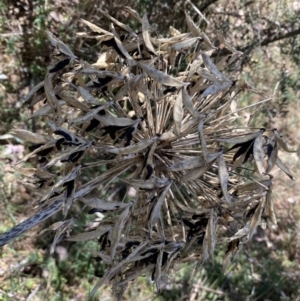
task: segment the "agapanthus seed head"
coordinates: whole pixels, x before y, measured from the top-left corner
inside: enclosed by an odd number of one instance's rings
[[[273,136],[265,142],[262,134],[266,129],[256,130],[237,127],[239,115],[230,105],[240,91],[226,71],[226,56],[219,55],[220,51],[199,29],[187,13],[188,26],[191,32],[183,33],[172,31],[172,37],[152,37],[147,17],[140,18],[142,30],[141,34],[135,34],[131,28],[102,12],[112,22],[118,26],[105,30],[87,21],[82,21],[100,42],[99,59],[93,64],[82,61],[61,41],[48,31],[48,36],[52,46],[66,58],[57,62],[53,55],[53,63],[43,82],[34,87],[27,98],[33,104],[42,103],[32,117],[47,120],[48,135],[41,135],[23,130],[14,130],[14,135],[31,143],[30,153],[23,158],[20,163],[41,155],[45,160],[38,162],[33,160],[42,198],[41,205],[49,204],[44,210],[43,219],[31,219],[27,228],[57,212],[58,201],[66,217],[75,202],[88,207],[88,214],[103,213],[101,223],[91,232],[68,234],[77,220],[57,226],[53,249],[59,236],[67,232],[67,239],[74,241],[98,240],[99,246],[96,257],[107,265],[107,270],[93,290],[92,295],[102,285],[108,282],[112,284],[116,295],[121,295],[128,282],[149,272],[159,291],[163,280],[175,264],[180,262],[201,263],[208,259],[213,261],[215,243],[228,243],[223,267],[226,271],[240,244],[248,241],[261,221],[261,216],[264,208],[272,222],[276,223],[270,186],[273,178],[266,176],[276,164],[292,179],[292,174],[277,156],[277,148],[266,147],[273,138],[285,150],[291,150],[275,128]],[[225,42],[225,46],[231,53],[230,64],[238,63],[243,55]],[[20,234],[20,227],[0,237],[0,246]],[[51,169],[61,172],[48,174],[51,181],[44,180],[43,175]],[[131,34],[120,37],[117,31],[120,27]],[[244,173],[245,169],[253,173],[250,177]],[[20,172],[26,175],[25,169],[17,167]],[[219,39],[224,40],[218,32]]]

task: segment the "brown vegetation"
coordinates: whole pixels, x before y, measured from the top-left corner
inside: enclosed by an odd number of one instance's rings
[[[21,185],[27,189],[20,192],[23,200],[25,194],[35,195],[33,204],[41,207],[41,214],[0,237],[1,244],[6,243],[24,231],[24,225],[32,226],[56,213],[61,204],[66,220],[52,225],[49,229],[57,231],[51,250],[57,250],[56,245],[63,238],[73,241],[84,241],[99,238],[100,252],[95,250],[96,259],[103,261],[107,269],[92,293],[103,283],[111,280],[115,294],[121,296],[128,282],[147,271],[151,274],[159,291],[167,281],[168,269],[186,262],[193,263],[197,270],[208,257],[213,262],[215,244],[230,242],[226,249],[223,265],[226,272],[238,250],[255,234],[257,226],[271,221],[276,225],[273,201],[271,197],[273,176],[268,174],[277,165],[293,180],[293,175],[279,159],[282,155],[278,150],[293,151],[276,130],[269,126],[265,131],[246,126],[261,112],[275,109],[267,103],[275,97],[277,91],[269,93],[254,88],[247,82],[240,81],[234,84],[244,56],[219,34],[208,38],[189,15],[185,16],[189,32],[184,35],[172,28],[168,38],[160,37],[145,16],[141,18],[127,10],[136,20],[134,24],[141,22],[141,34],[136,34],[128,25],[109,19],[115,26],[101,27],[83,21],[88,31],[80,34],[82,41],[88,38],[99,40],[102,45],[98,60],[94,65],[84,61],[63,42],[49,32],[48,37],[53,48],[50,66],[43,82],[35,87],[26,98],[34,107],[33,118],[44,117],[43,127],[37,126],[39,134],[23,129],[14,130],[14,136],[33,144],[30,154],[19,158],[15,150],[13,161],[29,162],[33,167],[17,165],[17,171],[28,179]],[[69,236],[79,216],[84,216],[86,206],[91,207],[90,213],[103,212],[101,223],[93,230]],[[255,106],[250,107],[247,123],[243,123],[244,109],[236,110],[236,99],[241,91],[250,91],[255,94]],[[292,235],[287,249],[291,260],[296,259],[296,241]],[[281,232],[273,232],[271,240],[263,235],[268,247],[273,247]],[[268,37],[267,44],[279,38]],[[33,191],[34,184],[39,186],[39,192]],[[293,224],[296,212],[290,217]],[[294,205],[295,200],[290,197],[289,202]],[[282,228],[280,219],[278,231]],[[265,119],[261,124],[266,127]]]

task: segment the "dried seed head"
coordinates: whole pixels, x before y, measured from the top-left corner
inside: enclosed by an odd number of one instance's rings
[[[249,178],[232,170],[247,163],[248,170],[257,166],[260,175],[270,171],[276,163],[292,180],[294,176],[278,157],[276,146],[266,153],[263,136],[264,129],[255,132],[237,128],[232,121],[238,117],[236,107],[230,111],[235,93],[227,93],[238,90],[226,73],[226,63],[232,63],[223,57],[221,73],[217,59],[210,57],[215,48],[207,37],[186,14],[186,19],[192,33],[181,34],[174,29],[170,38],[151,38],[151,28],[145,15],[142,19],[134,10],[126,9],[141,23],[142,35],[136,35],[130,27],[118,21],[102,10],[99,11],[113,23],[109,31],[87,21],[81,20],[106,46],[101,48],[101,62],[91,65],[84,63],[80,66],[68,63],[76,58],[66,45],[48,32],[50,43],[67,57],[64,61],[56,62],[43,81],[28,94],[27,101],[37,93],[41,93],[48,102],[31,117],[47,118],[49,129],[47,136],[16,129],[11,133],[24,140],[39,145],[21,160],[21,163],[42,153],[47,162],[35,166],[36,174],[45,174],[50,167],[61,173],[51,173],[51,186],[39,183],[43,196],[41,205],[50,204],[39,213],[0,237],[0,247],[56,212],[62,207],[66,213],[77,199],[85,205],[94,208],[90,213],[101,211],[103,216],[100,226],[92,232],[76,233],[68,240],[85,241],[99,237],[101,246],[97,256],[111,266],[92,290],[92,295],[102,285],[113,280],[115,292],[120,293],[127,282],[148,271],[153,275],[158,292],[163,278],[173,266],[174,260],[181,251],[180,260],[189,262],[191,258],[213,259],[214,245],[223,241],[232,242],[225,257],[224,270],[228,267],[239,244],[250,239],[261,220],[261,214],[266,206],[271,220],[276,223],[270,188],[272,178],[243,182]],[[72,219],[57,230],[53,246],[59,237],[70,230],[76,221]],[[275,141],[283,150],[292,151],[275,128]],[[220,225],[236,231],[231,237],[224,237],[219,233]],[[252,217],[244,214],[246,204],[258,204]],[[226,48],[234,55],[238,53],[223,37],[219,35]],[[221,144],[235,144],[229,151],[220,151]],[[235,216],[244,216],[244,227],[235,221]],[[118,35],[119,27],[130,34],[122,38]],[[179,74],[173,66],[188,67]],[[267,154],[269,158],[265,168],[265,160]],[[231,152],[238,147],[237,153]]]

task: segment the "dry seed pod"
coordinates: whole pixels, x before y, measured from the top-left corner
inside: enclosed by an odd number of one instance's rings
[[[210,260],[213,262],[214,258],[214,254],[213,256],[215,243],[216,242],[215,237],[215,224],[214,211],[215,210],[211,209],[209,220],[209,221],[207,224],[206,232],[207,244],[207,248]]]
[[[99,115],[96,117],[103,125],[108,126],[121,126],[123,127],[130,126],[140,121],[141,120],[135,120],[128,118],[121,118],[110,115],[100,116]]]
[[[247,222],[244,227],[238,230],[234,235],[227,239],[227,242],[229,242],[246,237],[249,233],[250,227],[250,222]]]
[[[83,111],[88,111],[89,109],[88,105],[78,100],[71,94],[66,91],[62,91],[58,93],[58,96],[62,99],[69,105],[73,107],[77,108]]]
[[[211,60],[209,56],[204,52],[200,51],[204,63],[208,70],[217,78],[221,80],[229,81],[228,80],[221,72],[220,72],[216,66]]]
[[[40,117],[48,115],[51,113],[53,114],[53,111],[51,106],[50,105],[46,105],[44,106],[39,109],[28,118],[31,119],[36,117]],[[66,104],[66,102],[62,100],[59,100],[58,104],[60,107]]]
[[[207,170],[211,167],[212,163],[210,163],[203,166],[193,169],[189,171],[183,176],[182,176],[180,180],[183,182],[185,182],[195,180],[199,178],[204,175]]]
[[[80,94],[85,101],[86,102],[90,104],[94,104],[97,105],[99,104],[99,100],[98,100],[91,95],[87,90],[80,86],[78,87],[77,88]]]
[[[251,220],[250,225],[248,237],[248,239],[251,239],[255,231],[257,226],[260,224],[261,220],[261,216],[265,206],[266,199],[264,198],[260,200],[258,207],[257,207],[253,216]]]
[[[104,11],[100,9],[98,10],[107,18],[116,25],[126,31],[130,33],[134,33],[134,31],[128,26],[117,20]]]
[[[27,95],[24,101],[24,103],[27,103],[38,91],[44,87],[44,81],[41,82],[32,88],[28,94]],[[31,105],[33,105],[32,103]]]
[[[54,37],[52,33],[50,31],[46,31],[47,36],[50,41],[52,46],[56,48],[62,53],[71,58],[75,59],[77,58],[72,52],[69,48],[68,46],[58,39]]]
[[[165,187],[167,185],[170,183],[169,179],[163,178],[152,178],[148,180],[135,180],[131,179],[129,180],[125,179],[121,179],[121,181],[127,184],[132,186],[136,189],[148,190],[152,190]]]
[[[139,143],[130,145],[126,147],[114,148],[107,148],[106,147],[105,152],[122,155],[128,155],[134,153],[136,153],[142,151],[148,147],[157,140],[156,136],[155,138],[147,139],[140,141]]]
[[[177,36],[181,34],[181,32],[172,26],[169,27],[170,35],[173,36]]]
[[[261,176],[265,173],[265,170],[263,164],[264,156],[264,152],[262,148],[263,139],[263,135],[261,133],[259,136],[255,138],[253,148],[253,154],[255,161],[256,165]]]
[[[26,141],[38,144],[44,144],[48,142],[49,140],[48,136],[47,138],[41,135],[22,129],[13,129],[11,133],[14,136]]]
[[[205,164],[209,163],[208,162],[208,155],[207,148],[205,140],[203,128],[204,124],[204,120],[205,118],[203,115],[200,119],[198,126],[198,130],[199,138],[201,145],[202,152],[204,159]]]
[[[215,94],[228,88],[232,85],[232,82],[230,81],[224,81],[226,82],[219,83],[215,83],[208,87],[202,94],[199,99],[200,100],[204,98],[209,95],[214,94]]]
[[[144,14],[142,21],[142,30],[143,38],[145,45],[147,49],[151,54],[156,55],[156,53],[151,42],[149,33],[150,27],[149,20],[148,22],[147,14]]]
[[[206,79],[214,83],[218,83],[219,85],[218,79],[206,69],[202,68],[198,68],[196,73],[201,77],[201,78]],[[198,60],[202,65],[203,60],[204,59]]]
[[[265,131],[265,129],[261,129],[259,132],[251,133],[253,134],[248,134],[244,136],[241,136],[229,138],[216,138],[217,141],[232,144],[244,143],[246,142],[254,139],[260,135]]]
[[[92,23],[86,20],[82,19],[80,19],[80,21],[89,27],[93,32],[97,32],[101,34],[109,35],[109,36],[113,37],[113,34],[107,31]]]
[[[120,210],[126,207],[127,207],[127,205],[126,203],[114,202],[108,202],[102,199],[96,198],[81,198],[81,201],[88,206],[94,208],[100,209],[104,211],[107,211]]]
[[[56,231],[53,241],[50,247],[50,253],[51,255],[54,253],[56,245],[59,239],[64,233],[69,231],[74,226],[75,218],[71,218],[71,219],[61,222],[59,226],[54,228],[55,229],[51,229],[51,225],[48,229],[45,230],[52,230]],[[56,222],[55,224],[57,224]]]
[[[279,130],[275,129],[273,131],[275,135],[276,140],[280,147],[284,150],[288,152],[297,152],[297,150],[292,149],[291,146],[290,147],[282,137],[278,131]]]
[[[222,153],[219,157],[218,162],[218,174],[222,192],[226,201],[229,206],[232,205],[232,198],[228,192],[228,184],[229,176],[225,162],[223,154]]]
[[[127,12],[129,13],[141,23],[143,22],[142,17],[141,19],[138,13],[138,12],[131,8],[127,6],[126,6],[124,7]]]
[[[148,221],[148,225],[150,238],[152,237],[152,230],[155,223],[159,222],[160,224],[160,225],[162,232],[164,228],[163,224],[163,221],[161,217],[161,211],[160,213],[161,207],[162,205],[165,200],[166,197],[172,184],[172,182],[167,186],[166,186],[161,194],[157,200],[152,210]]]
[[[276,164],[291,180],[295,180],[294,176],[293,175],[287,166],[281,161],[279,157],[278,156],[276,160]]]
[[[206,164],[206,163],[203,156],[199,156],[197,157],[191,157],[188,159],[174,163],[173,164],[169,166],[169,169],[173,171],[178,171],[191,169],[202,166],[202,165]],[[208,153],[207,157],[207,161],[210,162],[216,159],[222,152],[217,152],[215,153]]]
[[[112,263],[114,259],[117,246],[118,246],[121,235],[123,229],[127,218],[128,218],[131,207],[133,205],[132,201],[131,203],[129,203],[120,215],[116,222],[116,223],[113,228],[111,236],[111,252],[110,254],[111,258]]]
[[[68,241],[88,241],[99,237],[105,233],[111,230],[111,227],[107,227],[99,226],[96,230],[87,232],[84,232],[77,235],[72,236],[67,238]]]
[[[112,23],[110,26],[110,27],[113,33],[115,42],[119,51],[122,55],[125,58],[130,61],[133,61],[133,59],[130,55],[127,50],[123,45],[123,44],[120,39],[120,38],[113,25]]]
[[[236,52],[239,55],[243,55],[243,53],[239,51],[238,51],[228,43],[226,39],[218,32],[217,34],[218,38],[224,45],[228,50],[235,54]]]
[[[228,246],[226,253],[223,260],[223,271],[225,274],[230,265],[234,259],[237,253],[240,249],[241,247],[239,246],[240,240],[238,239],[231,241]]]
[[[197,117],[201,117],[200,116],[199,112],[196,111],[194,107],[193,102],[186,89],[186,87],[185,85],[182,89],[182,97],[183,103],[188,112],[193,116],[197,118]]]
[[[171,45],[173,46],[170,46],[173,50],[178,51],[183,51],[181,50],[186,49],[191,47],[200,39],[196,38],[189,38],[191,39],[187,39],[183,41],[173,44]]]
[[[51,140],[46,143],[47,144],[42,145],[31,152],[23,157],[17,164],[24,162],[25,162],[29,159],[42,151],[51,149],[52,148],[56,145],[56,140],[54,139]]]
[[[182,94],[181,96],[179,92],[179,94],[176,99],[175,102],[173,110],[173,117],[175,126],[175,130],[178,137],[179,136],[181,131],[181,126],[184,114],[183,107],[183,103]]]
[[[195,37],[197,37],[201,36],[201,30],[199,28],[194,22],[190,16],[186,11],[185,14],[186,18],[186,22],[187,24],[189,29]]]
[[[52,83],[53,78],[53,74],[51,74],[47,73],[45,77],[44,84],[44,88],[47,99],[48,102],[55,114],[58,120],[58,123],[62,123],[62,119],[61,112],[58,99],[57,98],[54,91]]]
[[[79,71],[79,74],[84,74],[93,75],[97,76],[101,78],[105,78],[110,77],[122,80],[124,80],[124,76],[118,72],[114,71],[106,71],[99,70],[95,68],[84,68]]]
[[[45,198],[47,198],[48,194],[50,198],[50,196],[56,188],[57,188],[64,185],[64,184],[73,180],[77,178],[81,170],[81,165],[79,165],[76,167],[69,173],[63,177],[56,183],[53,186]]]
[[[151,68],[144,64],[140,63],[138,63],[138,66],[142,68],[143,71],[147,73],[149,77],[150,77],[157,82],[162,84],[165,85],[173,87],[182,87],[188,84],[181,81],[159,70],[157,70],[153,68]]]
[[[270,173],[270,172],[276,164],[276,163],[278,156],[278,147],[276,141],[274,145],[275,146],[270,145],[271,151],[271,152],[272,153],[268,154],[268,158],[266,172],[267,174]]]
[[[70,119],[69,124],[69,126],[73,126],[74,124],[78,124],[90,121],[102,110],[113,104],[113,102],[109,102],[105,104],[103,104],[103,105],[96,108],[97,109],[92,110],[88,113],[82,116],[72,119]]]
[[[277,225],[277,221],[274,208],[274,202],[272,196],[272,182],[269,186],[269,191],[267,192],[266,199],[266,214],[270,216],[269,217],[272,222],[276,227]]]

